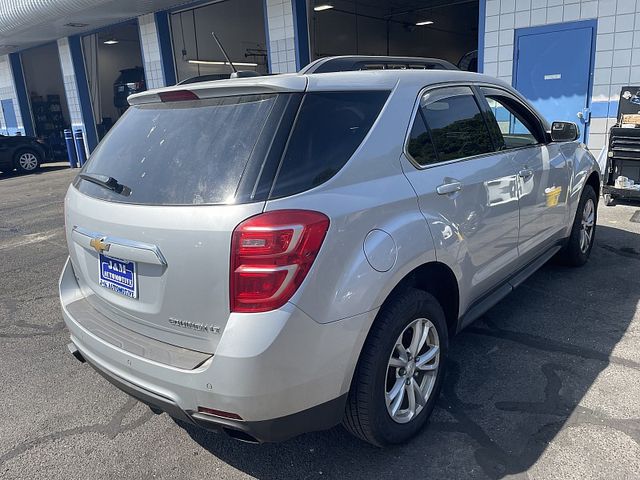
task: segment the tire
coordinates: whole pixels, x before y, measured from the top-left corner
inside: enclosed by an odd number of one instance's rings
[[[22,149],[15,154],[14,159],[14,164],[16,169],[21,173],[31,173],[35,171],[40,167],[42,160],[40,153],[35,150],[29,149]]]
[[[348,431],[357,437],[376,446],[382,446],[406,442],[421,430],[430,416],[441,389],[448,348],[448,332],[444,313],[438,301],[431,295],[423,291],[411,288],[398,293],[383,305],[369,333],[358,362],[349,394],[343,424]],[[427,331],[426,340],[423,347],[418,349],[418,355],[408,356],[406,346],[412,347],[411,341],[420,327]],[[413,394],[415,410],[412,415],[410,399]],[[415,357],[426,362],[420,367],[416,365]],[[399,339],[406,359],[402,358],[401,350],[397,348]],[[392,412],[397,405],[395,417]],[[418,395],[419,388],[423,395]]]
[[[584,265],[588,260],[595,238],[597,219],[597,209],[598,199],[594,190],[590,185],[585,185],[581,195],[569,238],[560,253],[560,260],[566,265],[574,267],[578,267]],[[591,209],[591,213],[590,218],[585,217]],[[590,203],[591,207],[587,207]]]

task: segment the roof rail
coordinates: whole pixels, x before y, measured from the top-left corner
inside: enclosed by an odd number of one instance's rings
[[[432,58],[414,57],[372,56],[366,56],[355,55],[351,56],[340,56],[326,57],[316,60],[300,70],[300,74],[326,73],[331,72],[386,69],[425,69],[429,70],[433,69],[444,70],[459,70],[456,66],[445,60]]]

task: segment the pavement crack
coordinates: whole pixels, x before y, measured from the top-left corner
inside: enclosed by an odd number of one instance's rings
[[[598,243],[599,247],[610,252],[624,257],[633,259],[640,260],[640,251],[635,248],[631,247],[624,247],[618,248],[605,244]]]
[[[504,411],[537,414],[556,415],[565,417],[571,414],[572,407],[564,401],[560,395],[560,390],[562,387],[562,381],[557,372],[562,371],[569,372],[569,369],[557,364],[547,363],[541,366],[543,375],[546,377],[546,382],[544,394],[545,399],[541,402],[516,402],[512,401],[496,402],[495,407],[500,410]]]
[[[539,336],[504,329],[490,325],[491,328],[469,327],[465,331],[472,334],[490,337],[508,341],[547,352],[560,353],[580,357],[585,359],[598,361],[607,363],[611,363],[640,371],[640,363],[632,360],[600,352],[589,348],[578,346]]]
[[[95,433],[103,435],[110,439],[114,438],[120,434],[138,428],[153,417],[152,411],[147,411],[136,420],[126,425],[123,425],[124,418],[135,406],[138,402],[134,399],[130,397],[125,403],[116,413],[107,424],[99,423],[90,425],[74,427],[69,429],[56,431],[38,438],[27,440],[16,445],[0,457],[0,465],[34,448],[46,443],[77,435],[89,433]]]

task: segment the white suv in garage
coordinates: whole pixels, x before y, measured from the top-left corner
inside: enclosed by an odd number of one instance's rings
[[[60,279],[60,296],[65,321],[71,335],[71,351],[124,391],[171,416],[248,441],[281,441],[303,432],[329,428],[342,422],[350,432],[375,445],[405,442],[426,423],[442,384],[449,340],[557,253],[570,266],[585,263],[593,244],[600,176],[594,157],[578,142],[575,124],[556,122],[551,126],[510,86],[489,77],[458,70],[397,70],[291,74],[190,84],[130,96],[131,107],[104,139],[69,189],[64,203],[69,258]]]

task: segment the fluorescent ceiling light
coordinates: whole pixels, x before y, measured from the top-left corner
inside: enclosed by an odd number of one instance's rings
[[[114,38],[107,40],[103,42],[103,43],[107,45],[112,45],[117,44],[120,42]]]
[[[191,59],[187,62],[193,64],[216,65],[229,65],[229,62],[223,61],[217,61],[197,60]],[[236,66],[257,67],[258,65],[257,63],[243,62],[233,62],[233,65]]]
[[[330,4],[322,4],[314,7],[314,11],[323,11],[335,8]]]
[[[421,21],[416,23],[416,26],[420,26],[431,25],[435,22],[428,20],[426,21]]]

